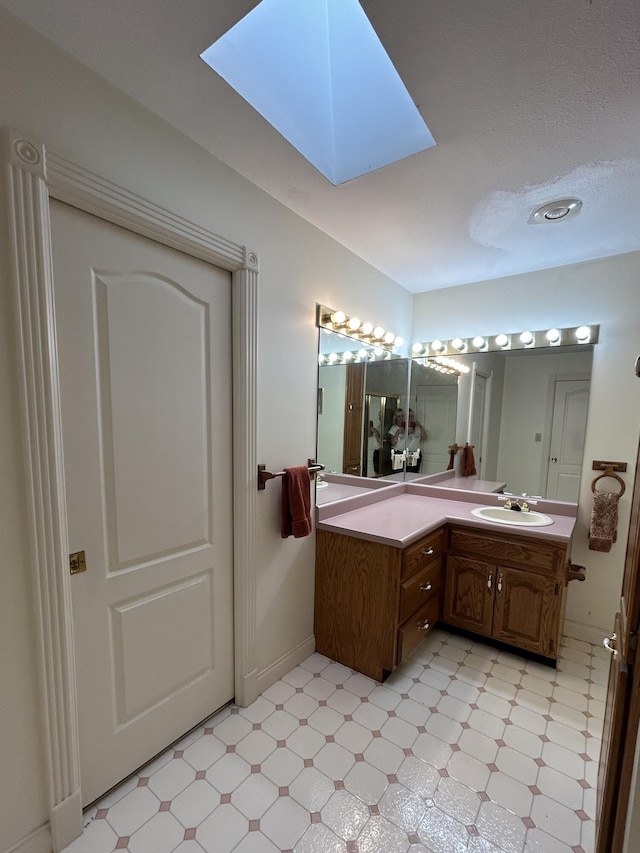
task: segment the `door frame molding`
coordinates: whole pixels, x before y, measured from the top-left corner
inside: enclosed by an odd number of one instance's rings
[[[257,544],[256,540],[257,402],[257,356],[258,254],[183,218],[63,158],[11,130],[1,130],[6,187],[11,274],[16,310],[18,356],[31,562],[34,581],[35,616],[43,711],[42,722],[46,757],[50,826],[54,851],[59,851],[82,833],[78,725],[66,507],[50,223],[50,199],[56,199],[232,273],[233,419],[244,441],[233,442],[234,646],[235,700],[240,705],[250,704],[258,695],[256,631]]]

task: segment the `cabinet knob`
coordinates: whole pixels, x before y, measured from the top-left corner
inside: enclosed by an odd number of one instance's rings
[[[430,556],[434,554],[435,552],[434,548],[432,547],[431,547],[426,550],[423,549],[421,553],[426,556]]]
[[[491,590],[492,586],[493,578],[492,572],[490,572],[488,577],[487,584],[487,589],[490,590]]]
[[[432,584],[430,581],[425,584],[421,585],[419,589],[422,591],[428,591],[432,589]]]
[[[503,580],[503,576],[504,575],[500,574],[498,579],[497,588],[498,593],[501,593],[502,589]]]
[[[417,626],[417,630],[421,631],[425,631],[429,630],[430,624],[428,619],[426,619],[423,624]]]

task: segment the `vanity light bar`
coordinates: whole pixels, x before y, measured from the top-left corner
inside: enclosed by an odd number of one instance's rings
[[[317,325],[328,330],[336,332],[367,344],[382,348],[390,352],[396,347],[402,346],[404,342],[402,338],[380,326],[375,326],[367,321],[362,321],[356,317],[349,317],[342,311],[335,311],[322,305],[317,305]]]
[[[441,373],[452,374],[459,376],[470,372],[469,366],[446,356],[437,356],[437,357],[418,359],[419,363]]]
[[[571,346],[597,343],[599,336],[599,325],[586,326],[558,328],[507,334],[503,333],[490,336],[477,336],[466,338],[454,338],[450,340],[437,340],[421,343],[413,343],[412,352],[413,357],[426,356],[447,356],[483,352]]]
[[[326,354],[320,354],[318,360],[320,366],[356,363],[364,363],[372,361],[382,361],[390,359],[391,354],[390,350],[377,346],[372,350],[349,350],[342,352],[334,352]]]

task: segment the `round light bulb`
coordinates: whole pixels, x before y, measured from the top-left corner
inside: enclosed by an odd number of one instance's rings
[[[440,352],[445,348],[443,343],[439,340],[435,340],[431,343],[431,347],[434,352]]]
[[[589,340],[590,336],[590,328],[586,326],[582,326],[577,329],[575,334],[576,338],[579,342],[583,343]]]
[[[358,330],[360,326],[360,321],[358,317],[354,317],[349,319],[347,325],[350,330],[354,332]]]
[[[393,332],[387,332],[384,336],[384,342],[387,344],[392,344],[395,338],[395,336]]]
[[[472,343],[475,348],[480,349],[484,347],[486,342],[485,343],[485,339],[481,336],[477,336],[473,338]]]
[[[323,365],[325,362],[325,356],[322,354],[321,353],[318,357],[318,359],[319,365]]]
[[[346,316],[343,311],[338,311],[331,314],[331,319],[334,324],[341,325],[345,322]]]
[[[333,352],[329,354],[327,358],[330,363],[334,363],[338,360],[338,356],[337,353]]]
[[[351,361],[353,357],[353,353],[350,351],[345,351],[343,355],[343,362],[347,362]]]
[[[534,339],[532,333],[528,331],[524,331],[526,332],[521,333],[519,338],[522,344],[526,346],[531,344]]]
[[[412,352],[416,354],[420,354],[424,351],[424,347],[422,343],[416,342],[412,345]]]
[[[361,359],[366,359],[368,355],[368,354],[367,350],[363,349],[362,349],[358,351],[358,357]]]
[[[395,347],[401,347],[404,343],[404,339],[400,336],[396,336],[393,343]]]
[[[557,329],[552,329],[546,332],[546,338],[550,343],[554,344],[559,342],[561,338],[561,332]]]
[[[452,340],[451,344],[452,348],[460,352],[461,351],[463,350],[465,345],[461,338],[457,337]]]
[[[373,336],[376,338],[381,338],[383,337],[385,333],[383,327],[379,326],[373,329]]]
[[[496,345],[502,348],[506,347],[509,344],[509,340],[506,334],[499,334],[495,339]]]
[[[370,322],[366,322],[362,324],[362,328],[361,330],[363,335],[370,335],[373,330],[373,326]]]

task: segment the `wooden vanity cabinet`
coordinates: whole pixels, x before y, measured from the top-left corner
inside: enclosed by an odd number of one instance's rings
[[[553,660],[557,659],[563,610],[568,545],[540,540],[512,533],[492,533],[450,526],[443,614],[443,620],[450,624],[533,652]]]
[[[442,575],[444,550],[446,540],[445,529],[441,528],[403,549],[318,529],[316,541],[315,627],[316,651],[379,681],[384,680],[409,654],[441,616]]]

